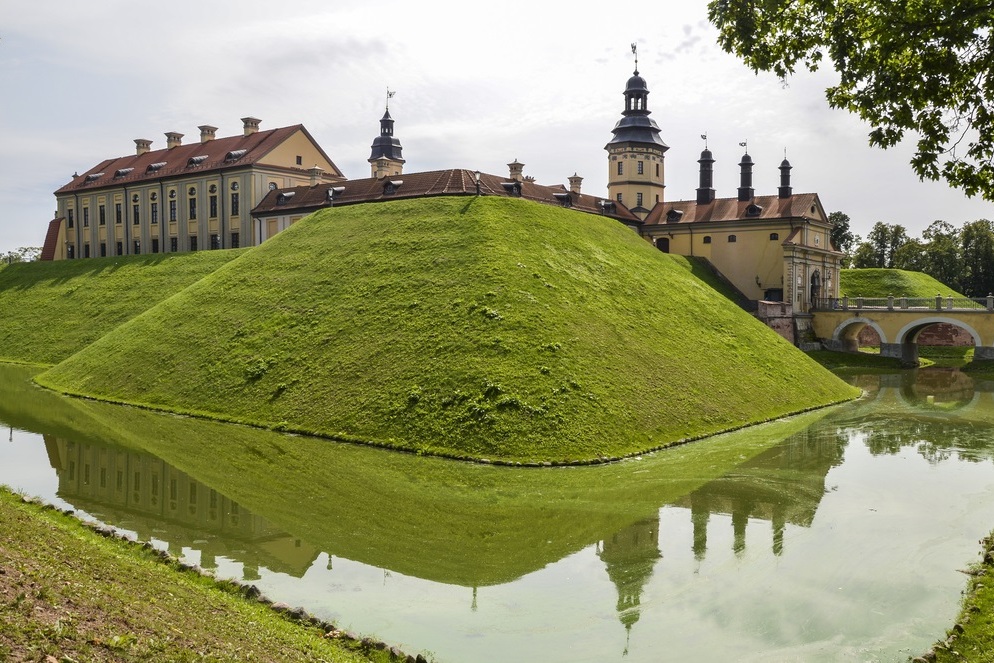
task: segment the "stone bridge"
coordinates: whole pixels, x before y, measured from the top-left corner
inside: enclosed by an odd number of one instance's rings
[[[974,361],[994,361],[994,295],[983,298],[957,298],[937,296],[933,298],[914,298],[906,297],[818,299],[810,311],[812,315],[812,330],[828,350],[855,351],[859,349],[858,334],[866,326],[872,327],[880,337],[880,352],[882,356],[900,359],[906,365],[918,365],[917,337],[924,329],[934,324],[943,323],[958,327],[969,333],[975,346]]]

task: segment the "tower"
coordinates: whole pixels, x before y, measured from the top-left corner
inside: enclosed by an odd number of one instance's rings
[[[401,175],[405,161],[402,157],[402,147],[399,140],[394,137],[394,121],[389,112],[389,100],[395,93],[388,90],[386,108],[383,116],[380,121],[380,135],[374,139],[371,148],[371,155],[368,161],[371,166],[371,176],[375,178],[391,177]]]
[[[655,204],[663,201],[664,179],[664,152],[670,148],[660,139],[660,129],[650,115],[647,105],[648,88],[646,82],[638,73],[636,47],[633,43],[632,48],[636,56],[636,66],[633,76],[628,80],[625,91],[625,108],[620,119],[612,131],[613,137],[605,146],[609,162],[608,194],[611,199],[622,203],[643,220]]]

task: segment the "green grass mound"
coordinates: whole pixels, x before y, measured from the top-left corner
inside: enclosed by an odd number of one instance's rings
[[[229,250],[165,255],[151,255],[50,262],[15,263],[0,270],[0,360],[44,364],[54,364],[68,357],[131,318],[203,277],[242,252]]]
[[[857,297],[887,297],[892,295],[896,297],[923,298],[934,297],[938,294],[944,297],[964,298],[964,296],[930,276],[920,272],[881,268],[839,270],[839,286],[840,296]]]
[[[689,260],[659,252],[625,227],[609,219],[525,201],[483,197],[427,199],[332,208],[313,215],[136,318],[37,378],[42,384],[66,392],[431,453],[478,458],[535,461],[577,460],[628,454],[854,397],[854,390],[698,279]]]

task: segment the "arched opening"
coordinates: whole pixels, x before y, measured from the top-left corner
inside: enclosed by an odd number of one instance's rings
[[[821,276],[820,271],[816,269],[812,272],[810,280],[810,302],[812,306],[816,304],[817,300],[821,297]]]
[[[669,238],[664,237],[656,238],[656,245],[659,250],[665,253],[670,253],[670,242]]]
[[[909,361],[912,357],[916,365],[921,358],[926,358],[941,366],[961,366],[971,361],[978,342],[974,331],[952,320],[928,319],[906,330],[902,340],[902,358]]]
[[[967,374],[950,368],[932,366],[918,370],[906,375],[900,387],[901,399],[915,407],[923,406],[946,411],[962,409],[974,401],[976,394],[974,382]]]

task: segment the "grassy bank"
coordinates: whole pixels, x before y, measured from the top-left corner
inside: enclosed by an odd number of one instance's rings
[[[0,273],[0,360],[53,365],[76,352],[143,311],[181,290],[241,254],[243,249],[164,255],[128,256],[67,261],[18,263],[7,266]]]
[[[950,296],[958,299],[964,296],[924,273],[894,269],[878,268],[867,268],[865,269],[847,269],[839,271],[839,286],[840,296],[857,297],[875,297],[902,296],[928,298],[939,294],[944,297]]]
[[[349,640],[326,638],[324,630],[285,618],[260,602],[246,600],[238,588],[189,572],[179,572],[175,564],[165,564],[153,551],[94,533],[70,516],[26,502],[0,487],[0,520],[3,524],[0,555],[0,660],[113,661],[167,660],[172,661],[388,661],[389,655]]]
[[[931,650],[915,661],[936,661],[940,663],[964,662],[971,663],[989,663],[994,660],[994,586],[989,578],[994,572],[994,532],[982,541],[982,561],[974,565],[969,571],[970,576],[961,611],[953,627],[948,630],[945,638],[937,642]]]
[[[454,198],[404,201],[328,209],[312,216],[114,331],[38,378],[43,385],[75,394],[423,452],[464,457],[532,461],[588,459],[629,454],[854,397],[857,393],[700,280],[689,260],[660,253],[623,226],[609,219],[513,199]]]

